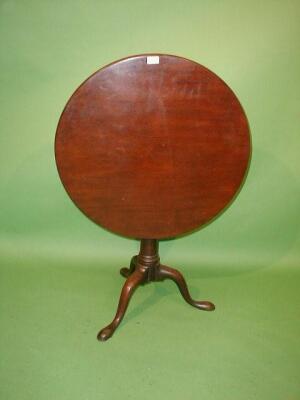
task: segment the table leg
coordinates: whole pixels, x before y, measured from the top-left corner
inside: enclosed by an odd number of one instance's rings
[[[104,341],[110,338],[121,322],[125,314],[128,305],[132,295],[139,284],[143,283],[146,278],[147,273],[142,267],[137,267],[133,273],[129,276],[125,282],[121,293],[119,302],[116,314],[112,322],[107,326],[100,331],[97,336],[98,340]]]
[[[193,300],[190,294],[185,280],[182,274],[177,270],[164,265],[160,265],[158,276],[160,280],[166,279],[170,279],[174,281],[177,285],[185,301],[191,305],[199,309],[207,311],[213,311],[215,308],[214,304],[208,301],[199,301]]]
[[[124,277],[126,278],[130,276],[134,271],[136,267],[137,257],[138,256],[133,256],[130,263],[130,267],[129,268],[125,267],[120,269],[120,274]]]

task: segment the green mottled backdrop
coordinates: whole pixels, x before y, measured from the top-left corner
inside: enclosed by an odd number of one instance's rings
[[[0,143],[0,398],[4,400],[171,399],[204,400],[300,400],[300,276],[299,272],[300,248],[300,184],[299,163],[300,141],[300,49],[300,1],[176,0],[73,0],[0,0],[1,76]],[[83,216],[70,201],[59,180],[54,161],[53,146],[56,125],[65,103],[76,87],[88,76],[103,65],[126,56],[146,52],[158,52],[180,55],[197,61],[215,72],[230,85],[240,100],[248,116],[252,135],[253,150],[251,167],[243,189],[231,207],[210,225],[197,232],[179,239],[161,242],[162,261],[184,271],[194,297],[214,300],[218,309],[213,313],[200,312],[184,303],[172,281],[145,286],[137,291],[121,327],[110,341],[103,343],[96,342],[96,332],[112,318],[123,279],[117,272],[138,249],[138,242],[114,235],[98,227]]]

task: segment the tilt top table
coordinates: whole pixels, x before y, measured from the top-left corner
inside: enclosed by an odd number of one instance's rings
[[[56,133],[55,152],[58,171],[63,184],[71,199],[84,214],[99,225],[118,234],[141,240],[140,253],[132,258],[129,268],[122,268],[120,272],[126,278],[115,317],[111,323],[99,332],[98,339],[103,341],[111,337],[122,320],[131,297],[138,285],[167,278],[175,281],[184,299],[190,304],[201,310],[214,310],[212,302],[192,300],[185,281],[179,271],[161,264],[158,252],[158,239],[171,238],[196,229],[212,220],[230,203],[240,188],[248,167],[250,151],[250,137],[246,116],[238,100],[232,91],[218,76],[198,63],[176,56],[161,54],[145,54],[122,59],[106,66],[89,77],[72,95],[61,116]]]

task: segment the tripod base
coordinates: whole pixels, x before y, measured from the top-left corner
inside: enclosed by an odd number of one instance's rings
[[[201,310],[208,311],[213,311],[215,308],[214,304],[208,301],[197,301],[192,299],[189,293],[187,285],[182,274],[177,270],[161,264],[158,253],[158,241],[154,239],[143,239],[141,242],[141,247],[139,255],[133,257],[129,268],[122,268],[120,271],[121,275],[127,278],[122,289],[116,314],[112,322],[98,333],[97,339],[104,342],[111,337],[121,322],[124,316],[131,297],[136,289],[139,285],[153,281],[161,281],[165,279],[171,279],[176,283],[185,301],[191,305]]]

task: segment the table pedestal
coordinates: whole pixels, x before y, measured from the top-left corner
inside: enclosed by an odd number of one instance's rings
[[[208,301],[197,301],[192,299],[183,275],[177,270],[161,264],[158,252],[158,240],[154,239],[142,239],[139,254],[131,259],[130,268],[122,268],[120,271],[121,275],[127,278],[121,292],[120,298],[116,314],[112,322],[98,333],[97,340],[104,341],[111,337],[121,322],[124,316],[131,297],[138,286],[153,281],[161,281],[165,279],[171,279],[176,283],[185,301],[191,305],[201,310],[209,311],[213,311],[215,308],[214,304]]]

